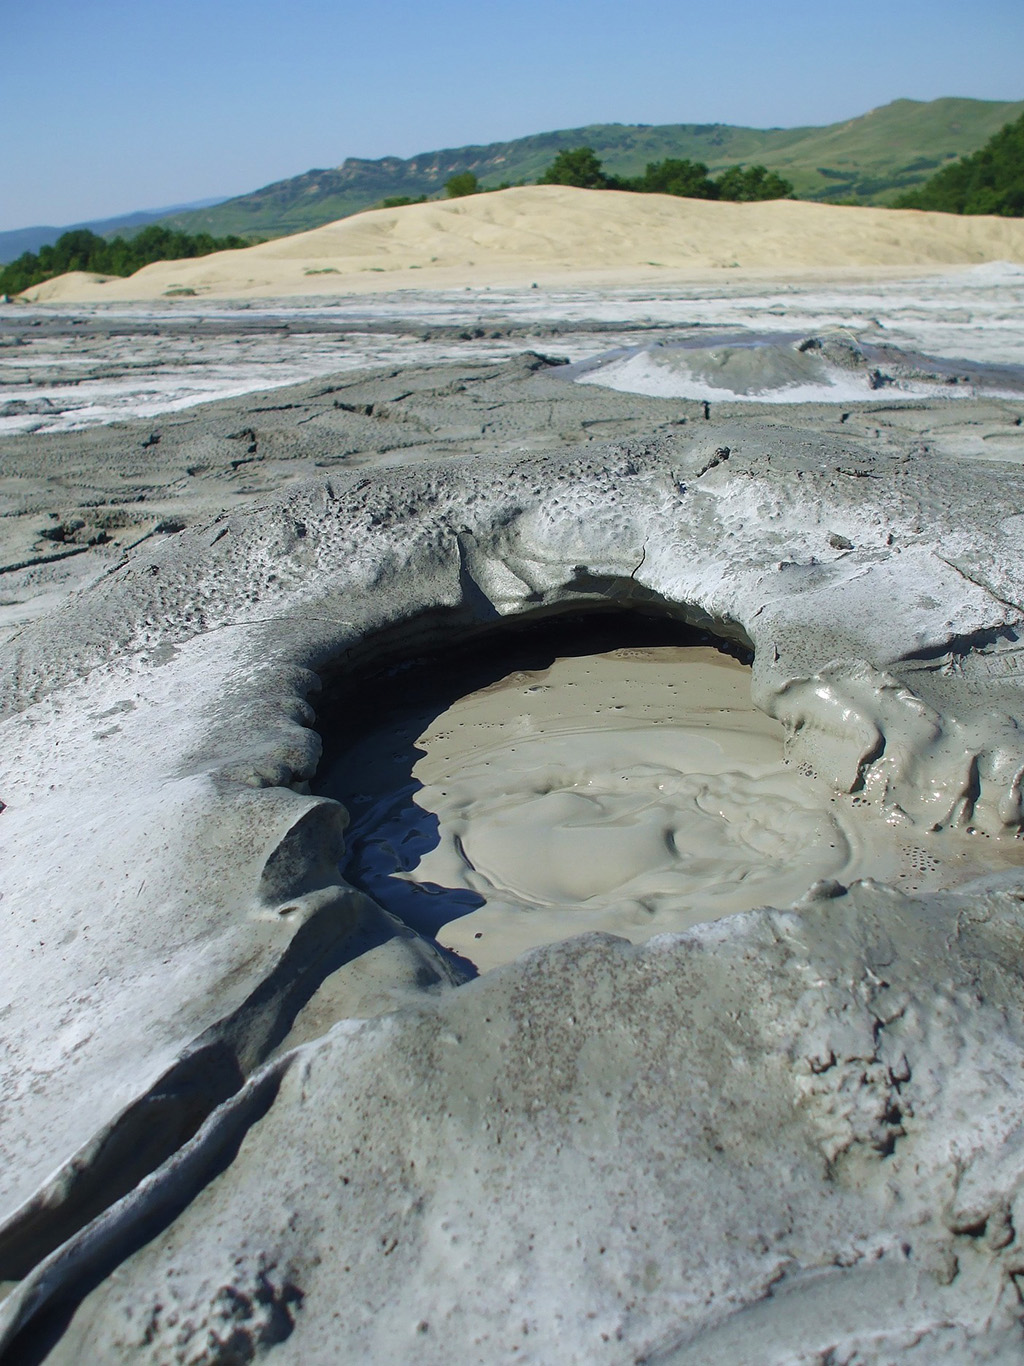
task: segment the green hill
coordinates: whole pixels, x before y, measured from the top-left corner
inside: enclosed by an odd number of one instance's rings
[[[1003,125],[1024,113],[1024,103],[948,98],[926,102],[898,100],[852,120],[828,126],[761,130],[721,124],[639,125],[602,124],[529,136],[508,142],[423,153],[412,158],[348,159],[337,168],[313,170],[211,207],[169,216],[161,223],[189,233],[277,236],[303,231],[381,203],[386,198],[442,194],[445,182],[455,174],[471,171],[486,185],[535,181],[561,148],[591,146],[610,175],[639,176],[647,163],[671,157],[705,162],[714,175],[737,163],[761,163],[792,181],[797,198],[830,201],[854,198],[863,203],[884,204],[925,182],[934,171],[984,145]]]
[[[921,188],[902,197],[898,202],[901,207],[965,214],[994,214],[1024,218],[1024,114],[1017,121],[1006,125],[977,152],[942,169]]]

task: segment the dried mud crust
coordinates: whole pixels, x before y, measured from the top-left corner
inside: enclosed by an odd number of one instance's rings
[[[1013,1360],[1021,1348],[1022,1111],[1019,953],[1024,946],[1020,891],[997,886],[926,903],[867,885],[784,912],[761,911],[637,947],[597,934],[538,951],[430,1005],[338,1029],[274,1063],[213,1117],[199,1137],[95,1226],[63,1249],[18,1293],[23,1315],[10,1359],[31,1359],[34,1320],[58,1311],[69,1327],[48,1360],[207,1363],[252,1359],[272,1346],[274,1361],[492,1361],[782,1363],[803,1358],[852,1362]],[[119,1266],[71,1312],[97,1268]]]
[[[578,940],[449,995],[460,974],[338,877],[345,812],[307,791],[321,752],[311,702],[324,679],[343,729],[345,684],[364,667],[491,631],[507,618],[609,606],[671,614],[754,648],[754,699],[788,728],[791,758],[915,830],[956,821],[993,840],[1018,827],[1023,763],[1019,671],[1022,479],[1016,470],[913,457],[798,429],[746,421],[655,440],[320,475],[253,507],[139,546],[112,572],[12,640],[2,662],[3,954],[14,991],[6,1008],[1,1249],[23,1285],[4,1305],[9,1332],[29,1331],[127,1253],[139,1201],[155,1200],[171,1240],[193,1236],[174,1217],[228,1163],[217,1192],[264,1160],[223,1156],[222,1122],[250,1154],[267,1121],[337,1085],[348,1109],[309,1121],[331,1153],[334,1212],[323,1231],[302,1203],[304,1143],[276,1140],[277,1179],[241,1177],[243,1195],[225,1194],[224,1255],[203,1252],[179,1287],[184,1313],[170,1326],[159,1261],[147,1265],[146,1315],[125,1327],[116,1308],[86,1308],[70,1332],[94,1332],[92,1356],[228,1362],[233,1305],[254,1354],[292,1325],[273,1353],[336,1360],[336,1310],[354,1264],[363,1284],[396,1266],[436,1307],[373,1317],[352,1309],[343,1332],[384,1360],[441,1352],[429,1324],[450,1319],[467,1356],[480,1335],[511,1354],[509,1298],[534,1335],[536,1361],[565,1328],[549,1291],[569,1257],[579,1337],[563,1359],[623,1361],[673,1351],[798,1271],[890,1260],[884,1308],[894,1334],[947,1334],[942,1350],[987,1333],[995,1351],[1016,1340],[1013,1120],[1021,1091],[1016,1019],[1017,885],[909,900],[872,886],[789,913],[754,912],[645,950]],[[434,1109],[446,1096],[474,1097],[462,1171],[469,1172],[497,1124],[489,1049],[519,1089],[513,1105],[541,1129],[508,1132],[492,1184],[468,1181],[459,1231],[394,1154],[440,1169],[449,1135]],[[168,1144],[113,1180],[109,1171],[147,1108],[166,1104]],[[575,1228],[637,1234],[610,1284],[574,1246]],[[874,1029],[893,981],[912,1038],[905,1066]],[[365,1189],[395,1191],[393,1221],[345,1205],[350,1151]],[[718,1142],[737,1159],[712,1187],[670,1173]],[[359,1105],[359,1057],[396,1038]],[[660,965],[661,1017],[637,1011],[645,973]],[[411,1014],[321,1036],[337,1019],[385,1014],[414,1000]],[[468,1031],[474,1046],[442,1086],[437,1060]],[[683,1248],[726,1247],[713,1270],[687,1272]],[[427,1050],[414,1040],[475,1003],[451,1046],[443,1025]],[[714,1091],[728,1065],[739,1079],[736,1103],[720,1113]],[[475,1255],[482,1227],[507,1229],[490,1262]],[[295,1253],[323,1241],[321,1283]],[[590,1050],[563,1056],[554,1046],[559,1030]],[[231,1210],[253,1207],[253,1244]],[[391,1154],[375,1164],[360,1124]],[[289,1111],[287,1135],[305,1132],[303,1109]],[[492,1291],[476,1290],[476,1267],[490,1266]],[[896,1160],[909,1134],[919,1168]],[[831,1020],[798,1049],[821,1010]],[[691,960],[711,976],[686,985]],[[491,1014],[489,991],[515,1000]],[[460,1301],[437,1313],[450,1284]]]
[[[750,406],[649,397],[570,383],[558,363],[558,337],[553,335],[549,354],[527,353],[493,365],[470,361],[432,366],[397,366],[367,374],[344,374],[157,415],[73,432],[36,432],[0,437],[0,630],[9,631],[51,607],[68,590],[116,570],[130,549],[141,542],[155,543],[219,514],[255,505],[293,483],[358,468],[504,453],[559,451],[570,445],[674,434],[712,438],[714,448],[729,443],[724,431],[731,423],[751,421]],[[982,400],[965,404],[942,402],[790,405],[771,408],[769,419],[849,447],[865,443],[871,452],[927,462],[937,455],[1015,463],[1024,462],[1024,402]]]

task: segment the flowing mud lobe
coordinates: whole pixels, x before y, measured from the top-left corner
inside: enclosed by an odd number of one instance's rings
[[[972,362],[927,355],[878,340],[872,342],[844,329],[815,335],[746,332],[667,342],[659,341],[598,356],[568,368],[564,376],[579,383],[653,396],[686,398],[713,401],[773,403],[837,403],[860,402],[881,397],[903,401],[932,398],[1021,397],[1024,392],[1024,365]]]
[[[352,815],[343,874],[411,926],[483,971],[516,958],[523,950],[587,931],[603,930],[637,941],[759,906],[793,904],[815,884],[845,883],[868,876],[918,891],[951,885],[992,867],[992,842],[938,832],[909,841],[855,796],[836,795],[808,768],[785,760],[783,726],[752,706],[749,668],[713,644],[661,644],[609,648],[607,627],[597,640],[592,627],[571,633],[551,662],[513,669],[460,696],[457,674],[450,681],[450,700],[417,705],[414,685],[345,752],[331,771],[324,790],[343,801]],[[995,860],[1016,861],[1017,845],[1000,843]]]

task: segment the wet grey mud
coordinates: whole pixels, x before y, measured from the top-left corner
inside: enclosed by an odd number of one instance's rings
[[[509,641],[503,664],[500,637],[484,656],[407,663],[367,687],[375,698],[356,739],[327,768],[317,790],[342,802],[350,813],[342,873],[415,930],[482,971],[515,959],[523,950],[587,931],[606,931],[636,942],[740,911],[798,900],[813,884],[871,876],[916,891],[955,886],[990,869],[1024,865],[1024,846],[1012,832],[992,842],[960,830],[912,831],[886,820],[861,795],[836,793],[807,766],[787,761],[784,727],[752,705],[749,666],[705,637],[639,620],[582,618],[549,625],[541,642]],[[472,674],[498,675],[466,692]]]

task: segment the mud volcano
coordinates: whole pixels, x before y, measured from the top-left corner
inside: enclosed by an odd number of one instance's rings
[[[642,394],[694,398],[709,401],[773,403],[858,403],[875,395],[902,402],[931,398],[974,398],[984,394],[1016,399],[1024,395],[1024,367],[951,360],[907,350],[888,342],[877,323],[866,338],[845,330],[808,335],[766,332],[736,334],[627,348],[583,361],[567,369],[566,379]]]
[[[792,1361],[1018,1361],[1024,1344],[1024,1027],[1024,882],[1016,865],[1024,776],[1021,670],[1024,479],[1016,468],[873,449],[871,441],[755,421],[686,426],[672,438],[320,474],[257,505],[147,544],[15,639],[2,669],[4,882],[7,1086],[0,1122],[0,1278],[16,1283],[0,1308],[4,1362],[274,1363],[510,1361],[781,1366]],[[568,640],[568,618],[611,610],[664,621],[679,636]],[[511,658],[508,628],[542,620],[563,633]],[[458,679],[446,698],[420,692],[439,653]]]

